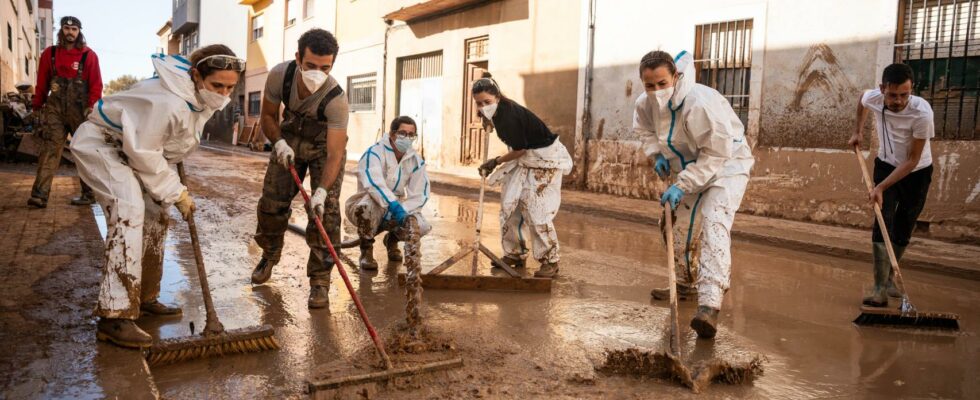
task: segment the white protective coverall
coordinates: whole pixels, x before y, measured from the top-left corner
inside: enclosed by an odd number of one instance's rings
[[[81,179],[92,187],[97,200],[105,212],[108,228],[106,243],[106,264],[95,313],[97,317],[135,319],[139,316],[144,225],[149,202],[157,202],[166,208],[176,201],[185,188],[172,165],[180,161],[198,146],[203,126],[216,110],[205,107],[196,94],[195,85],[189,75],[190,63],[181,56],[153,55],[153,63],[156,73],[155,77],[139,82],[129,90],[103,98],[74,135],[71,145]]]
[[[570,173],[572,168],[572,160],[564,145],[557,138],[551,145],[537,149],[527,149],[524,155],[518,159],[506,162],[488,177],[487,184],[492,185],[501,184],[501,198],[500,221],[503,253],[515,257],[526,258],[526,248],[523,231],[526,225],[531,236],[533,257],[541,263],[556,263],[560,261],[558,237],[554,227],[553,220],[560,207],[562,177]]]
[[[412,149],[403,154],[401,161],[397,159],[394,151],[389,144],[389,136],[385,135],[377,142],[365,150],[358,164],[358,191],[345,202],[345,214],[350,221],[358,221],[362,218],[369,220],[372,227],[377,227],[372,234],[377,234],[387,212],[389,203],[399,201],[407,214],[417,219],[421,237],[431,231],[431,226],[421,214],[423,206],[427,203],[430,195],[430,187],[424,159]]]
[[[643,139],[643,150],[650,159],[661,153],[670,163],[671,173],[676,175],[675,183],[685,194],[675,212],[674,241],[677,256],[678,274],[682,282],[686,281],[686,265],[696,272],[695,277],[700,305],[720,309],[724,293],[729,288],[731,267],[731,248],[730,231],[745,190],[754,159],[744,135],[744,127],[728,101],[715,89],[696,83],[692,56],[684,50],[675,59],[677,70],[682,74],[667,105],[660,107],[655,96],[642,93],[635,103],[634,132]],[[699,237],[701,243],[700,254],[691,254],[697,251],[695,243]]]

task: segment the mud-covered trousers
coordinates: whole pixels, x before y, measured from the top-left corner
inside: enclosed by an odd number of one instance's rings
[[[31,192],[32,197],[47,200],[50,194],[53,178],[57,172],[67,140],[67,133],[75,131],[82,121],[78,116],[67,115],[55,102],[51,104],[46,104],[43,109],[39,111],[39,124],[36,137],[39,141],[38,166],[34,183]],[[92,195],[92,191],[84,181],[80,181],[81,189],[83,197]]]
[[[560,259],[560,246],[553,221],[541,224],[533,224],[528,214],[526,202],[521,200],[514,211],[508,215],[501,215],[501,241],[503,253],[509,256],[523,259],[527,257],[527,246],[526,237],[530,236],[532,247],[532,257],[542,263],[558,263]],[[521,196],[531,196],[530,189],[524,189],[526,193]]]
[[[725,291],[729,288],[731,272],[731,227],[745,191],[749,176],[738,175],[720,178],[701,193],[688,194],[684,196],[674,212],[673,236],[674,240],[676,273],[679,283],[686,284],[692,281],[688,278],[688,266],[690,266],[690,275],[697,287],[699,305],[720,309]]]
[[[94,316],[108,318],[135,319],[139,317],[141,303],[151,302],[159,296],[164,252],[164,244],[169,223],[167,208],[144,193],[134,172],[120,157],[121,150],[114,144],[107,143],[101,130],[93,125],[83,125],[75,136],[75,151],[86,154],[77,158],[80,178],[88,183],[104,212],[108,228],[107,232],[104,269]],[[110,177],[101,180],[95,177]],[[93,163],[87,160],[100,160]]]
[[[380,206],[366,191],[357,193],[350,197],[345,204],[345,212],[347,217],[357,228],[358,236],[362,243],[373,243],[376,236],[382,232],[390,232],[400,241],[406,241],[411,236],[404,227],[384,218],[388,208]],[[418,211],[409,215],[417,220],[419,238],[431,232],[431,226]]]
[[[299,190],[294,181],[289,170],[270,158],[264,180],[262,195],[258,203],[255,241],[263,249],[263,257],[274,264],[280,260],[283,247],[284,235],[292,211],[291,202]],[[294,165],[301,180],[308,172],[310,176],[311,194],[320,186],[320,180],[326,159],[325,151],[309,141],[294,137],[286,140],[296,155]],[[327,282],[335,262],[326,247],[326,242],[322,239],[312,217],[306,226],[306,241],[310,248],[310,252],[307,264],[307,275],[313,281],[318,279]],[[324,228],[334,246],[339,246],[341,220],[339,198],[344,174],[342,165],[336,180],[327,190],[327,197],[324,204],[324,212],[321,217]]]

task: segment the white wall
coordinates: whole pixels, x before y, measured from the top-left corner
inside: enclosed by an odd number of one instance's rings
[[[199,35],[199,48],[212,44],[223,44],[229,47],[238,57],[245,57],[248,41],[248,7],[238,4],[238,0],[201,0],[200,5],[200,24],[198,29]]]
[[[374,73],[376,78],[375,101],[375,109],[371,111],[352,111],[349,116],[348,127],[348,133],[349,141],[347,146],[349,159],[359,159],[364,150],[376,141],[381,133],[387,130],[387,121],[382,121],[381,111],[383,98],[382,99],[384,56],[384,31],[374,37],[368,37],[353,41],[345,41],[341,37],[341,49],[334,68],[331,74],[345,88],[345,93],[349,93],[348,77]]]

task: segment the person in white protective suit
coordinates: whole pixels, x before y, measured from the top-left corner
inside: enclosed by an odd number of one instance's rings
[[[729,289],[731,269],[731,246],[730,231],[745,190],[754,159],[744,135],[744,127],[728,101],[715,89],[696,83],[692,55],[683,51],[675,58],[662,51],[654,51],[645,55],[640,62],[639,73],[645,89],[635,103],[634,132],[643,139],[643,151],[653,160],[655,172],[662,178],[673,182],[661,197],[661,204],[670,204],[674,213],[674,241],[679,289],[684,290],[695,284],[699,305],[691,325],[701,338],[713,338],[716,332],[717,318],[725,292]],[[665,291],[654,289],[654,297]]]
[[[172,166],[181,161],[198,146],[205,122],[218,110],[226,106],[244,68],[244,63],[225,45],[211,45],[195,51],[188,60],[180,56],[154,55],[152,60],[156,73],[154,77],[138,83],[129,90],[103,98],[75,134],[71,146],[81,179],[92,187],[97,201],[103,207],[108,227],[104,273],[94,314],[98,317],[97,338],[125,347],[142,348],[152,344],[152,337],[133,322],[142,314],[171,315],[181,313],[179,308],[165,306],[157,301],[162,273],[163,244],[167,228],[167,208],[174,204],[185,219],[194,211],[194,203]]]
[[[418,262],[417,240],[431,231],[431,227],[421,214],[422,209],[429,199],[430,193],[429,181],[424,160],[412,147],[417,138],[415,120],[406,116],[401,116],[392,121],[390,131],[377,142],[365,150],[358,163],[358,190],[345,204],[347,218],[357,226],[361,252],[359,267],[365,270],[375,270],[379,267],[373,256],[373,244],[377,234],[387,231],[383,242],[386,248],[389,261],[402,261],[403,257],[398,247],[398,241],[406,241],[406,264]],[[416,246],[410,250],[410,244]]]
[[[541,268],[535,272],[534,277],[553,278],[559,272],[559,244],[553,221],[560,207],[562,177],[571,172],[572,160],[566,148],[542,121],[529,110],[502,95],[497,84],[487,72],[484,77],[474,82],[471,92],[485,125],[492,126],[498,137],[510,149],[506,154],[489,159],[479,167],[481,176],[488,176],[487,183],[491,185],[501,184],[501,205],[500,216],[503,256],[502,261],[516,267],[524,267],[527,254],[523,231],[527,230],[532,242],[533,257],[541,263]]]

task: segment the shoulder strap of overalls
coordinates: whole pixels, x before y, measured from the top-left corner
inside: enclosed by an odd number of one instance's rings
[[[77,77],[82,79],[84,66],[85,65],[89,51],[85,51],[82,56],[80,61],[78,70],[77,71]]]
[[[325,109],[327,105],[335,98],[344,93],[342,89],[339,84],[330,91],[326,95],[319,105],[317,115],[319,121],[324,122],[328,121],[325,115]]]
[[[51,66],[49,75],[48,80],[47,79],[49,88],[51,80],[55,78],[57,73],[56,66],[56,52],[57,46],[51,46],[51,63],[50,61]]]
[[[288,104],[291,97],[291,89],[297,67],[295,59],[288,64],[284,77],[281,96],[282,103],[285,105],[284,109],[288,111]]]

